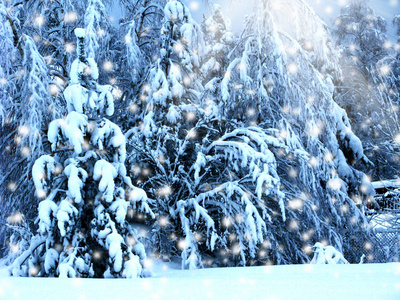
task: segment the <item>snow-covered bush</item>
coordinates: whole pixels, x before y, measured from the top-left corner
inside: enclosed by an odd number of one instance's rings
[[[344,258],[342,253],[341,253],[336,249],[332,246],[323,246],[321,243],[317,242],[313,247],[314,255],[310,263],[313,264],[348,264],[347,260]]]
[[[101,116],[112,114],[112,97],[107,98],[107,105],[101,105],[101,97],[104,87],[96,83],[97,75],[93,72],[87,75],[86,68],[97,69],[94,60],[89,61],[84,54],[84,45],[85,31],[81,29],[74,29],[79,42],[78,57],[72,65],[70,75],[71,81],[69,86],[65,91],[66,99],[69,106],[69,113],[65,118],[51,121],[48,131],[48,139],[51,144],[52,155],[42,155],[35,163],[32,169],[32,177],[35,184],[37,197],[41,199],[38,210],[38,233],[30,240],[30,245],[9,267],[10,273],[15,276],[98,277],[136,277],[143,276],[142,263],[146,256],[136,231],[126,221],[127,210],[131,207],[154,216],[147,203],[147,196],[143,191],[133,186],[130,179],[126,174],[125,161],[125,139],[118,126]]]

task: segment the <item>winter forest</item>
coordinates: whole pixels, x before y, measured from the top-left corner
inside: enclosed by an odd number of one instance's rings
[[[191,1],[167,0],[25,0],[0,1],[0,265],[9,276],[22,277],[97,278],[146,278],[154,275],[149,268],[149,261],[177,262],[182,270],[302,264],[358,264],[399,262],[400,256],[400,111],[400,9],[393,20],[387,20],[375,12],[366,0],[341,1],[340,12],[329,22],[323,21],[306,0],[254,0],[248,14],[232,21],[218,1],[200,1],[201,17],[193,18]],[[116,19],[111,13],[116,6],[122,14]],[[389,244],[389,233],[394,235],[394,243]],[[239,5],[237,0],[231,0],[230,6]]]

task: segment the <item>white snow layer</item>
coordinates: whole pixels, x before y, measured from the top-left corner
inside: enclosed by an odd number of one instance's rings
[[[96,87],[98,93],[99,92],[100,93],[98,97],[98,103],[97,105],[102,112],[105,108],[105,112],[108,116],[112,116],[114,113],[114,100],[112,94],[112,89],[113,89],[111,85],[99,85],[99,83]]]
[[[63,136],[68,139],[69,143],[73,146],[75,154],[79,154],[82,153],[82,145],[84,141],[84,136],[86,132],[87,120],[87,116],[74,111],[71,111],[65,119],[58,119],[54,120],[49,124],[48,135],[48,139],[52,146],[52,150],[54,151],[58,145],[61,131]]]
[[[297,265],[233,268],[216,268],[193,270],[175,270],[168,267],[179,268],[179,265],[165,264],[150,260],[147,264],[155,276],[151,278],[129,279],[71,279],[6,277],[0,278],[0,299],[54,299],[54,294],[59,299],[130,299],[134,293],[134,299],[230,299],[275,299],[279,300],[294,299],[298,300],[313,299],[335,300],[340,299],[356,299],[371,300],[375,299],[396,300],[400,299],[400,263],[383,264],[337,265]],[[133,269],[137,264],[133,263]]]
[[[74,31],[74,32],[76,36],[76,37],[80,38],[84,38],[85,36],[85,30],[82,28],[76,28]]]
[[[137,278],[142,272],[142,267],[140,263],[139,258],[138,256],[134,255],[129,260],[125,262],[123,273],[123,276],[126,278]]]
[[[107,244],[109,251],[110,258],[111,258],[114,263],[113,262],[113,267],[115,272],[120,272],[122,268],[123,259],[122,254],[121,244],[124,243],[122,236],[115,231],[109,234],[106,239]]]
[[[71,84],[65,89],[64,94],[67,104],[68,112],[75,111],[79,113],[83,113],[84,109],[88,109],[97,110],[101,112],[105,112],[109,116],[113,115],[114,111],[114,100],[112,94],[112,89],[113,89],[111,85],[96,85],[96,91],[91,91],[82,86],[79,82],[78,75],[74,77],[71,74]]]
[[[108,120],[103,118],[94,131],[91,138],[91,143],[98,146],[99,150],[103,150],[105,146],[106,148],[113,147],[116,151],[113,157],[113,162],[124,162],[126,158],[126,141],[125,137],[122,133],[121,129],[115,124]],[[109,139],[108,144],[104,145],[104,141]]]
[[[52,173],[54,173],[55,169],[55,162],[54,158],[49,155],[43,155],[38,159],[36,160],[32,168],[32,176],[35,186],[37,193],[41,193],[46,185],[46,180],[49,180]]]
[[[58,209],[57,205],[51,200],[46,199],[46,200],[41,201],[39,204],[38,210],[39,216],[38,215],[39,221],[39,230],[37,230],[41,233],[45,233],[50,231],[52,216],[54,217]]]
[[[311,264],[348,264],[347,260],[344,257],[341,252],[340,252],[332,246],[324,246],[320,243],[318,242],[312,247],[316,250],[314,250],[314,255]]]
[[[46,274],[47,272],[48,274],[50,270],[56,267],[57,264],[56,264],[59,258],[59,254],[58,253],[55,249],[51,248],[47,250],[45,256],[45,261],[44,266]]]
[[[73,206],[69,200],[65,199],[65,200],[61,201],[58,212],[57,213],[58,227],[60,231],[61,236],[65,236],[67,232],[68,226],[69,225],[71,225],[73,217],[78,215],[78,210]]]
[[[69,164],[64,170],[64,174],[68,177],[68,189],[67,196],[75,200],[75,203],[80,203],[82,200],[81,191],[88,176],[87,172],[84,169],[80,168],[73,164]]]
[[[100,180],[99,185],[99,190],[104,198],[108,202],[112,202],[114,197],[114,192],[115,186],[114,179],[118,174],[118,173],[114,166],[105,160],[100,160],[96,162],[94,168],[93,179],[97,181]]]
[[[99,76],[99,72],[98,67],[94,59],[92,58],[87,58],[87,64],[79,60],[80,59],[75,59],[71,66],[70,74],[69,72],[71,84],[78,84],[81,82],[79,78],[79,74],[89,75],[93,80],[97,80]]]
[[[164,11],[165,19],[169,21],[182,21],[185,16],[188,16],[189,11],[188,10],[180,1],[169,1],[165,6]]]

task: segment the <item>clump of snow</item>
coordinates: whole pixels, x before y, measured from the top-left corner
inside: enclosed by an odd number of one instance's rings
[[[166,100],[170,95],[169,86],[165,74],[162,70],[160,66],[157,67],[152,69],[150,73],[150,78],[152,78],[151,84],[152,98],[154,102],[155,103],[164,106],[166,105]]]
[[[94,167],[93,175],[93,179],[97,181],[100,180],[99,185],[99,190],[104,198],[106,202],[112,202],[114,197],[114,193],[115,185],[114,178],[118,175],[117,171],[114,166],[105,160],[101,160],[97,161]]]
[[[52,218],[55,217],[56,213],[57,213],[58,209],[57,205],[52,200],[46,199],[39,203],[38,211],[39,213],[38,220],[39,218],[39,231],[40,233],[44,233],[49,232],[52,227]]]
[[[45,258],[44,268],[46,273],[48,274],[52,268],[53,269],[56,268],[59,257],[59,254],[55,249],[51,248],[46,251]]]
[[[99,121],[92,134],[91,143],[98,146],[99,150],[103,150],[105,146],[107,148],[111,147],[115,149],[115,152],[113,158],[114,162],[124,162],[126,158],[126,141],[125,137],[122,133],[120,127],[108,120],[104,118]],[[109,142],[105,144],[105,141]]]
[[[164,15],[166,20],[175,22],[178,21],[182,21],[184,17],[188,17],[189,12],[185,5],[180,1],[170,1],[165,5],[164,10]]]
[[[154,113],[155,112],[151,111],[147,113],[143,120],[142,131],[143,135],[147,137],[150,137],[157,129],[157,127],[153,119]]]
[[[140,202],[140,206],[138,208],[139,210],[148,214],[154,219],[155,218],[155,214],[154,213],[151,209],[147,202],[148,198],[146,193],[143,189],[132,186],[131,186],[128,197],[129,201],[135,205],[138,205]]]
[[[113,89],[111,85],[97,85],[97,90],[100,94],[98,98],[98,106],[101,111],[105,110],[105,111],[108,116],[112,116],[114,113],[114,100],[112,94],[112,89]]]
[[[123,273],[123,277],[128,278],[136,278],[140,276],[142,272],[142,267],[139,260],[139,257],[135,255],[132,255],[132,256],[129,260],[125,262],[124,267]]]
[[[203,168],[206,164],[206,158],[204,154],[200,152],[199,152],[197,156],[197,158],[195,164],[194,163],[193,167],[195,171],[194,177],[195,181],[195,185],[196,187],[199,183],[200,179],[199,175],[202,167]]]
[[[75,278],[76,276],[76,272],[74,268],[67,262],[68,263],[61,263],[58,268],[59,270],[59,278]]]
[[[183,96],[184,92],[184,90],[183,85],[179,82],[182,82],[182,75],[179,66],[172,63],[170,71],[168,75],[168,79],[170,83],[170,89],[172,96],[177,98],[179,99]],[[162,95],[168,94],[163,91]]]
[[[348,264],[347,260],[344,257],[342,253],[341,253],[332,246],[324,246],[319,242],[317,242],[313,247],[314,251],[314,255],[313,258],[310,263],[313,264]]]
[[[58,226],[61,236],[63,236],[64,237],[69,230],[68,226],[72,225],[73,219],[74,217],[78,215],[78,211],[72,204],[69,199],[65,199],[61,201],[57,214]]]
[[[121,245],[124,241],[121,235],[116,232],[112,232],[107,236],[106,241],[109,250],[109,254],[111,259],[113,262],[113,268],[116,273],[120,272],[122,268],[123,260]]]
[[[43,192],[47,186],[47,184],[46,180],[50,180],[51,173],[52,174],[54,174],[55,170],[55,163],[56,165],[54,158],[49,155],[43,155],[38,159],[36,160],[32,168],[32,177],[35,185],[36,191],[39,194]]]
[[[99,76],[99,72],[98,67],[94,59],[92,58],[87,58],[85,62],[80,61],[82,60],[77,59],[72,63],[70,73],[70,80],[71,84],[84,84],[86,85],[87,84],[80,79],[83,77],[88,77],[90,81],[91,80],[97,80]]]
[[[82,28],[75,28],[74,32],[77,38],[84,38],[85,36],[85,30]]]
[[[166,118],[168,121],[168,122],[172,124],[176,124],[179,119],[180,121],[181,117],[181,116],[175,105],[171,105],[168,111]]]
[[[115,191],[116,199],[109,208],[109,212],[110,211],[114,213],[116,217],[115,218],[118,223],[123,224],[125,221],[126,216],[129,202],[128,203],[125,199],[125,192],[123,188],[120,187]]]
[[[66,99],[68,111],[70,112],[75,111],[79,113],[83,113],[83,107],[86,105],[88,96],[88,90],[84,88],[78,83],[74,83],[70,82],[72,83],[65,89],[64,94],[64,98]]]
[[[64,169],[64,173],[68,178],[68,189],[67,196],[73,199],[74,199],[75,203],[80,203],[82,200],[81,190],[83,187],[86,180],[88,176],[87,172],[83,169],[79,167],[76,166],[74,162],[70,164]]]
[[[49,124],[48,135],[48,139],[52,146],[52,150],[54,151],[61,141],[60,138],[61,138],[60,131],[63,137],[67,138],[69,142],[73,147],[76,154],[82,153],[82,145],[84,142],[84,136],[86,132],[87,122],[88,117],[87,116],[74,111],[71,111],[65,119],[58,119],[54,120]]]

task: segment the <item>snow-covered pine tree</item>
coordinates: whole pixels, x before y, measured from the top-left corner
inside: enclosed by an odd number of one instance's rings
[[[234,124],[232,131],[219,139],[225,142],[227,138],[236,145],[220,145],[214,150],[227,160],[218,159],[218,163],[223,162],[229,181],[233,181],[242,190],[250,193],[258,212],[270,215],[271,221],[265,218],[258,228],[267,228],[259,231],[257,237],[267,241],[268,248],[258,247],[256,237],[253,245],[239,240],[234,241],[246,256],[255,259],[258,250],[274,263],[299,262],[307,258],[301,248],[310,240],[327,239],[331,243],[350,249],[350,244],[342,244],[344,235],[352,235],[353,230],[364,231],[363,238],[367,237],[365,220],[352,199],[367,198],[359,189],[361,185],[366,195],[370,192],[365,176],[350,166],[353,160],[367,160],[362,152],[361,142],[352,132],[346,115],[333,100],[332,78],[341,73],[335,62],[337,57],[324,25],[304,1],[293,1],[282,3],[278,1],[258,1],[254,13],[249,17],[245,31],[248,37],[238,49],[221,83],[222,95],[237,107],[233,111],[239,115],[233,117]],[[267,148],[270,152],[268,170],[262,164],[239,159],[243,156],[241,147],[252,147],[253,151],[260,152]],[[265,136],[260,138],[249,125],[254,126]],[[265,186],[263,174],[269,174],[271,179]],[[257,140],[264,141],[268,147],[255,144]],[[265,193],[256,192],[260,183]],[[254,164],[258,167],[259,172],[253,172]],[[241,180],[250,175],[254,180]],[[243,216],[255,217],[246,211]],[[285,22],[287,18],[292,20],[290,26]],[[309,228],[319,228],[311,232]]]
[[[84,44],[85,30],[77,27],[75,34],[78,40],[78,56],[72,65],[70,73],[70,83],[64,92],[69,112],[65,118],[53,120],[48,127],[48,139],[51,144],[52,155],[42,155],[35,163],[32,169],[32,176],[36,189],[36,194],[39,199],[38,232],[30,242],[30,247],[19,256],[9,267],[10,273],[15,276],[102,277],[134,277],[143,276],[142,263],[146,256],[143,246],[139,240],[135,230],[127,223],[126,218],[128,207],[132,206],[137,210],[153,215],[147,203],[147,197],[144,191],[133,186],[127,174],[124,163],[126,157],[125,138],[118,126],[104,117],[113,115],[113,99],[110,91],[111,87],[97,84],[98,68],[93,58],[87,58]]]
[[[237,38],[230,30],[229,20],[224,16],[220,5],[214,4],[212,8],[211,16],[202,22],[202,29],[204,33],[205,46],[204,55],[200,69],[203,80],[204,90],[202,94],[201,104],[205,112],[208,119],[219,121],[224,118],[227,113],[226,110],[229,105],[226,98],[221,101],[221,97],[220,83],[224,76],[228,66],[229,65],[230,53],[237,43]]]
[[[13,36],[12,29],[9,19],[10,18],[5,5],[2,1],[0,4],[0,120],[1,124],[0,129],[0,148],[3,154],[6,146],[13,140],[12,131],[16,128],[11,125],[11,120],[7,113],[12,103],[12,95],[14,95],[16,91],[15,82],[12,78],[14,74],[15,68],[14,62],[17,54],[17,49],[14,44],[15,40]],[[6,167],[9,161],[4,157],[0,162],[0,197],[3,199],[0,203],[0,210],[4,212],[0,216],[0,255],[3,251],[3,246],[6,235],[6,228],[5,224],[7,215],[11,214],[13,211],[12,205],[8,205],[7,202],[11,199],[7,197],[14,191],[14,185],[12,184],[6,188],[7,183],[14,183],[11,181],[7,181],[8,172]],[[11,158],[9,155],[7,158]]]
[[[362,140],[368,157],[376,164],[375,168],[368,170],[370,174],[375,180],[393,178],[399,169],[399,165],[394,154],[394,149],[398,147],[394,142],[395,136],[400,130],[398,123],[397,108],[393,100],[396,94],[394,70],[393,60],[389,52],[390,43],[386,35],[386,21],[375,13],[366,1],[357,0],[342,9],[340,15],[335,19],[334,30],[337,39],[337,43],[341,48],[341,62],[342,76],[336,84],[337,93],[335,99],[347,112],[355,128],[355,132]]]
[[[30,177],[30,170],[36,158],[43,154],[45,141],[44,136],[44,129],[53,117],[58,115],[58,108],[54,105],[53,98],[49,91],[51,78],[47,64],[37,48],[35,41],[28,35],[17,36],[21,52],[15,50],[11,52],[13,73],[8,75],[9,101],[5,106],[7,110],[6,122],[2,130],[3,137],[1,146],[3,150],[2,169],[6,171],[1,183],[1,195],[3,199],[1,205],[4,218],[16,213],[21,213],[31,220],[36,202]]]
[[[110,18],[106,10],[106,8],[102,0],[88,0],[87,6],[84,17],[84,24],[86,32],[86,39],[87,57],[91,58],[98,57],[98,56],[103,58],[107,53],[109,49],[110,31],[111,26],[110,22]]]
[[[118,114],[120,123],[125,124],[125,128],[129,128],[133,121],[129,119],[137,113],[137,105],[132,103],[132,99],[137,98],[140,91],[140,87],[146,79],[146,75],[149,67],[155,59],[155,55],[159,50],[159,39],[155,37],[157,31],[161,26],[160,17],[162,10],[157,1],[138,1],[134,3],[130,1],[121,1],[123,9],[124,15],[120,21],[119,40],[124,41],[120,51],[123,58],[118,65],[117,75],[118,81],[118,85],[123,92],[121,99],[121,113]],[[147,30],[143,30],[144,26]]]
[[[333,82],[340,73],[337,56],[325,26],[304,1],[295,0],[283,3],[278,1],[257,1],[252,15],[248,18],[242,40],[238,41],[229,56],[231,60],[218,87],[222,101],[228,104],[223,123],[218,122],[218,128],[209,123],[205,132],[199,129],[194,150],[197,156],[189,168],[177,165],[185,177],[170,172],[171,160],[149,159],[150,178],[140,177],[145,189],[155,187],[153,180],[180,179],[185,184],[168,184],[156,190],[165,199],[157,211],[163,216],[158,221],[165,229],[155,228],[154,232],[166,240],[160,247],[169,246],[167,254],[180,249],[184,267],[191,268],[204,265],[248,265],[262,263],[299,263],[308,261],[311,247],[317,240],[329,243],[345,253],[350,261],[358,261],[361,254],[352,252],[353,243],[363,246],[369,239],[368,224],[359,207],[373,192],[366,176],[351,166],[354,161],[369,162],[363,153],[361,142],[352,132],[346,113],[333,100]],[[176,249],[170,246],[171,241],[176,242]],[[289,27],[284,21],[288,19],[292,21]],[[281,15],[291,11],[291,17]],[[156,152],[163,148],[153,148]]]
[[[65,1],[41,1],[39,2],[30,0],[21,8],[22,13],[21,19],[28,24],[24,28],[28,35],[32,36],[38,44],[40,53],[46,58],[51,69],[52,75],[58,76],[57,84],[62,84],[66,82],[65,77],[68,77],[68,71],[73,61],[72,53],[74,49],[75,37],[72,30],[76,27],[84,27],[87,35],[86,43],[88,57],[96,57],[100,65],[99,72],[100,79],[104,81],[110,79],[113,75],[114,68],[113,63],[116,59],[116,52],[121,51],[118,48],[123,42],[118,40],[107,11],[107,5],[111,7],[111,3],[106,1],[98,0],[89,0],[79,1],[75,0]],[[63,86],[59,89],[63,91]]]
[[[141,139],[147,139],[147,143],[156,143],[155,136],[173,136],[179,132],[180,138],[184,139],[190,126],[195,122],[197,109],[193,104],[198,98],[201,85],[195,73],[199,66],[199,57],[202,46],[202,35],[199,27],[192,18],[187,7],[179,1],[169,1],[164,8],[165,15],[164,24],[161,31],[161,36],[158,42],[161,46],[156,60],[145,75],[139,93],[131,102],[129,108],[133,112],[131,122],[141,128],[133,128],[127,135],[135,134],[140,131]]]
[[[334,31],[340,45],[344,46],[343,50],[347,55],[351,56],[362,73],[366,77],[373,73],[376,63],[386,55],[388,48],[387,44],[388,42],[386,34],[387,26],[386,22],[384,18],[376,14],[368,4],[368,0],[352,0],[349,5],[342,8],[339,16],[336,18],[334,23],[335,27]]]
[[[393,47],[393,52],[385,58],[384,57],[383,62],[380,66],[381,68],[384,67],[381,73],[385,79],[390,96],[394,104],[398,106],[400,101],[399,102],[400,88],[400,46],[399,48],[400,42],[400,15],[396,15],[394,18],[392,23],[396,30],[397,42]]]
[[[34,195],[33,183],[30,179],[30,171],[35,160],[45,151],[49,150],[47,141],[37,143],[40,147],[26,158],[16,154],[16,145],[23,149],[27,134],[31,137],[41,139],[50,120],[64,114],[66,110],[62,96],[62,92],[67,84],[68,72],[73,61],[72,52],[75,46],[75,38],[73,31],[77,24],[84,26],[86,9],[88,9],[86,21],[91,24],[93,41],[98,36],[98,41],[104,51],[99,51],[97,56],[102,67],[99,71],[101,79],[110,79],[111,84],[120,84],[120,78],[127,75],[120,72],[116,74],[120,69],[114,62],[118,61],[117,55],[121,53],[117,46],[122,44],[112,30],[109,20],[106,16],[104,5],[96,3],[90,6],[88,1],[34,1],[30,0],[23,3],[16,1],[8,1],[2,4],[2,13],[4,36],[2,43],[4,54],[1,58],[11,58],[4,62],[4,70],[7,74],[2,77],[2,90],[6,91],[10,101],[2,100],[2,112],[1,147],[8,159],[1,160],[2,170],[10,170],[4,173],[0,190],[2,213],[0,217],[0,245],[4,246],[4,240],[8,234],[4,233],[6,218],[16,213],[21,213],[28,224],[32,225],[37,201]],[[39,81],[42,105],[21,105],[29,102],[20,100],[28,94],[23,94],[22,87],[29,88],[38,85],[29,83],[30,77],[23,74],[35,75],[35,72],[25,72],[31,66],[35,67],[40,62],[39,72],[33,78]],[[107,34],[93,37],[93,30],[106,28],[111,31]],[[25,40],[28,40],[33,55],[23,53]],[[44,122],[38,121],[34,124],[24,122],[26,118],[30,118],[29,122],[37,117],[44,118]],[[36,62],[24,57],[30,55],[31,58],[36,57]],[[27,109],[35,109],[31,114],[26,112]],[[96,34],[102,35],[103,30],[98,30]],[[116,95],[120,94],[119,89],[115,89]],[[105,18],[96,19],[99,14]],[[35,137],[34,131],[41,133]],[[34,128],[37,124],[41,128]],[[121,110],[118,104],[117,109]],[[114,38],[110,38],[111,33]],[[23,63],[27,64],[25,68]]]
[[[7,58],[3,65],[7,74],[4,78],[9,99],[2,99],[6,113],[2,121],[4,126],[1,127],[1,147],[7,157],[1,161],[3,170],[8,170],[2,180],[0,194],[4,201],[0,204],[2,211],[0,224],[0,245],[4,245],[3,240],[8,234],[4,233],[6,223],[5,218],[23,215],[27,224],[32,225],[37,203],[34,193],[33,184],[30,178],[30,170],[35,160],[43,153],[46,143],[42,146],[42,138],[49,121],[63,113],[59,105],[61,100],[60,95],[66,81],[67,72],[65,70],[67,52],[64,48],[64,43],[68,29],[68,24],[62,21],[63,2],[56,1],[27,1],[23,3],[15,1],[2,2],[2,24],[9,35],[2,38],[2,58]],[[18,153],[17,147],[31,153],[25,157],[21,157]],[[38,146],[30,149],[33,143]]]
[[[192,18],[187,7],[181,1],[170,1],[164,6],[164,21],[159,42],[161,46],[158,58],[153,64],[149,72],[138,96],[132,104],[138,113],[131,118],[131,122],[137,126],[127,132],[126,136],[130,137],[129,149],[133,152],[130,158],[131,170],[136,181],[141,184],[151,198],[155,200],[155,206],[153,210],[158,212],[159,221],[155,225],[153,238],[156,249],[164,258],[177,253],[177,244],[171,241],[170,237],[180,225],[179,216],[170,216],[171,208],[176,209],[177,202],[191,194],[191,179],[187,174],[192,166],[196,159],[196,141],[201,140],[200,128],[202,111],[196,107],[202,87],[198,75],[199,61],[202,51],[202,34],[199,27]],[[195,265],[200,266],[196,261]]]
[[[121,3],[124,15],[122,26],[127,26],[131,33],[135,32],[137,45],[141,50],[146,63],[150,64],[157,60],[159,55],[160,41],[159,31],[163,24],[163,17],[164,19],[163,9],[167,1],[168,0],[138,0],[133,2],[128,0],[122,0]]]

